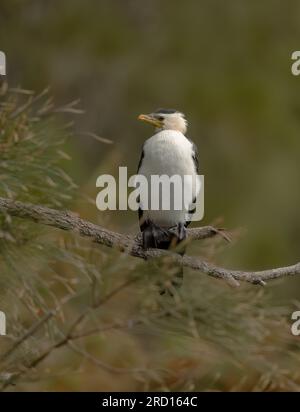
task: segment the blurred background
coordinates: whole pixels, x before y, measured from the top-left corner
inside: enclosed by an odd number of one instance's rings
[[[300,237],[299,203],[300,101],[300,79],[291,74],[291,53],[300,48],[299,2],[272,0],[261,2],[201,0],[184,2],[175,0],[93,0],[86,1],[0,0],[0,49],[7,53],[7,85],[39,92],[48,86],[58,107],[80,98],[79,106],[85,112],[77,116],[65,115],[64,122],[75,121],[63,150],[73,159],[62,166],[78,185],[67,207],[83,217],[120,232],[134,233],[138,231],[137,218],[134,212],[98,212],[94,203],[81,199],[88,197],[94,201],[97,195],[96,178],[101,172],[117,175],[119,166],[128,166],[130,175],[135,173],[142,145],[153,131],[137,120],[137,116],[161,107],[174,108],[184,112],[189,122],[188,136],[198,145],[201,174],[205,174],[205,217],[201,224],[212,224],[236,231],[232,244],[195,243],[190,248],[190,254],[201,256],[226,267],[249,270],[288,265],[299,261]],[[264,291],[252,286],[242,286],[241,291],[233,292],[219,282],[187,272],[193,291],[187,287],[183,313],[172,322],[155,324],[154,333],[147,321],[140,329],[94,336],[91,344],[103,359],[120,367],[126,352],[126,366],[153,365],[173,371],[172,378],[132,376],[112,373],[60,354],[54,355],[42,367],[44,378],[21,381],[16,388],[23,390],[138,390],[146,389],[181,390],[300,390],[299,367],[299,338],[292,338],[289,329],[291,312],[298,307],[300,280],[291,278],[269,283]],[[98,247],[105,256],[92,262],[102,272],[102,280],[108,277],[102,265],[113,261],[116,266],[110,266],[111,277],[117,282],[130,272],[146,273],[149,269],[143,264]],[[144,313],[144,306],[130,304],[133,294],[145,302],[145,297],[137,286],[114,301],[106,315],[108,321],[122,313]],[[113,142],[107,144],[92,138],[88,131]],[[196,328],[198,332],[183,332],[182,325]],[[68,276],[68,268],[59,266],[60,276]],[[195,312],[200,303],[199,317],[191,317],[192,308]],[[37,277],[48,270],[38,266]],[[249,355],[255,346],[255,363]],[[265,345],[270,345],[264,354],[260,351]]]

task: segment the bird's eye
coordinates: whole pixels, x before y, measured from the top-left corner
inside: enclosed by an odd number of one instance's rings
[[[164,117],[163,116],[159,116],[158,119],[159,121],[163,121],[164,119]]]

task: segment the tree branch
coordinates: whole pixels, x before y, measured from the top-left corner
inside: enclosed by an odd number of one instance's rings
[[[176,262],[210,276],[228,281],[231,285],[235,286],[239,285],[238,281],[245,281],[254,284],[265,285],[265,281],[286,276],[300,275],[300,262],[291,266],[259,271],[248,272],[244,271],[230,270],[216,266],[201,259],[192,257],[186,255],[182,256],[174,252],[157,249],[144,250],[139,239],[126,235],[114,232],[79,218],[75,213],[64,211],[60,211],[42,206],[0,198],[0,212],[21,218],[31,220],[37,223],[50,226],[79,234],[81,236],[90,238],[94,242],[113,248],[117,249],[121,252],[146,260],[152,258],[156,258],[169,256]],[[222,230],[209,226],[187,229],[188,240],[196,240],[208,238],[218,235],[222,236],[229,240]]]

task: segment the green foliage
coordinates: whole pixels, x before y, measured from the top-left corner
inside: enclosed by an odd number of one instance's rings
[[[30,91],[18,89],[8,89],[7,84],[3,83],[1,88],[0,113],[0,150],[1,154],[0,165],[0,196],[15,200],[20,200],[57,207],[66,207],[69,202],[76,186],[60,166],[69,156],[62,151],[69,132],[59,119],[58,113],[72,108],[72,104],[62,108],[55,108],[47,89],[37,95]],[[2,266],[2,275],[0,284],[13,282],[15,276],[5,274],[12,271],[20,276],[24,276],[24,267],[28,270],[30,266],[23,261],[35,258],[35,264],[43,260],[45,245],[42,239],[44,229],[3,213],[0,217],[0,250]]]
[[[38,202],[51,206],[62,207],[71,199],[71,194],[76,186],[60,166],[63,160],[71,158],[63,151],[62,147],[67,136],[67,131],[63,128],[58,119],[53,117],[54,113],[65,110],[55,108],[47,90],[38,95],[30,91],[16,89],[6,90],[7,84],[3,83],[0,103],[1,109],[0,126],[1,130],[0,141],[1,158],[0,169],[1,176],[0,185],[0,195],[11,199]]]

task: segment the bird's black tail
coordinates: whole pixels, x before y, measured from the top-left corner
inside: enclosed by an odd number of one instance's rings
[[[162,228],[150,221],[146,221],[148,222],[144,225],[143,236],[143,245],[144,249],[153,248],[163,249],[166,250],[179,247],[180,243],[186,239],[186,230],[184,224],[179,224],[176,228],[168,229]],[[162,285],[160,293],[163,294],[167,293],[172,295],[172,289],[177,289],[181,287],[183,282],[183,267],[181,263],[172,263],[171,272],[171,276],[170,280],[166,282],[166,285]],[[182,255],[185,253],[185,248],[184,246],[177,251]]]

